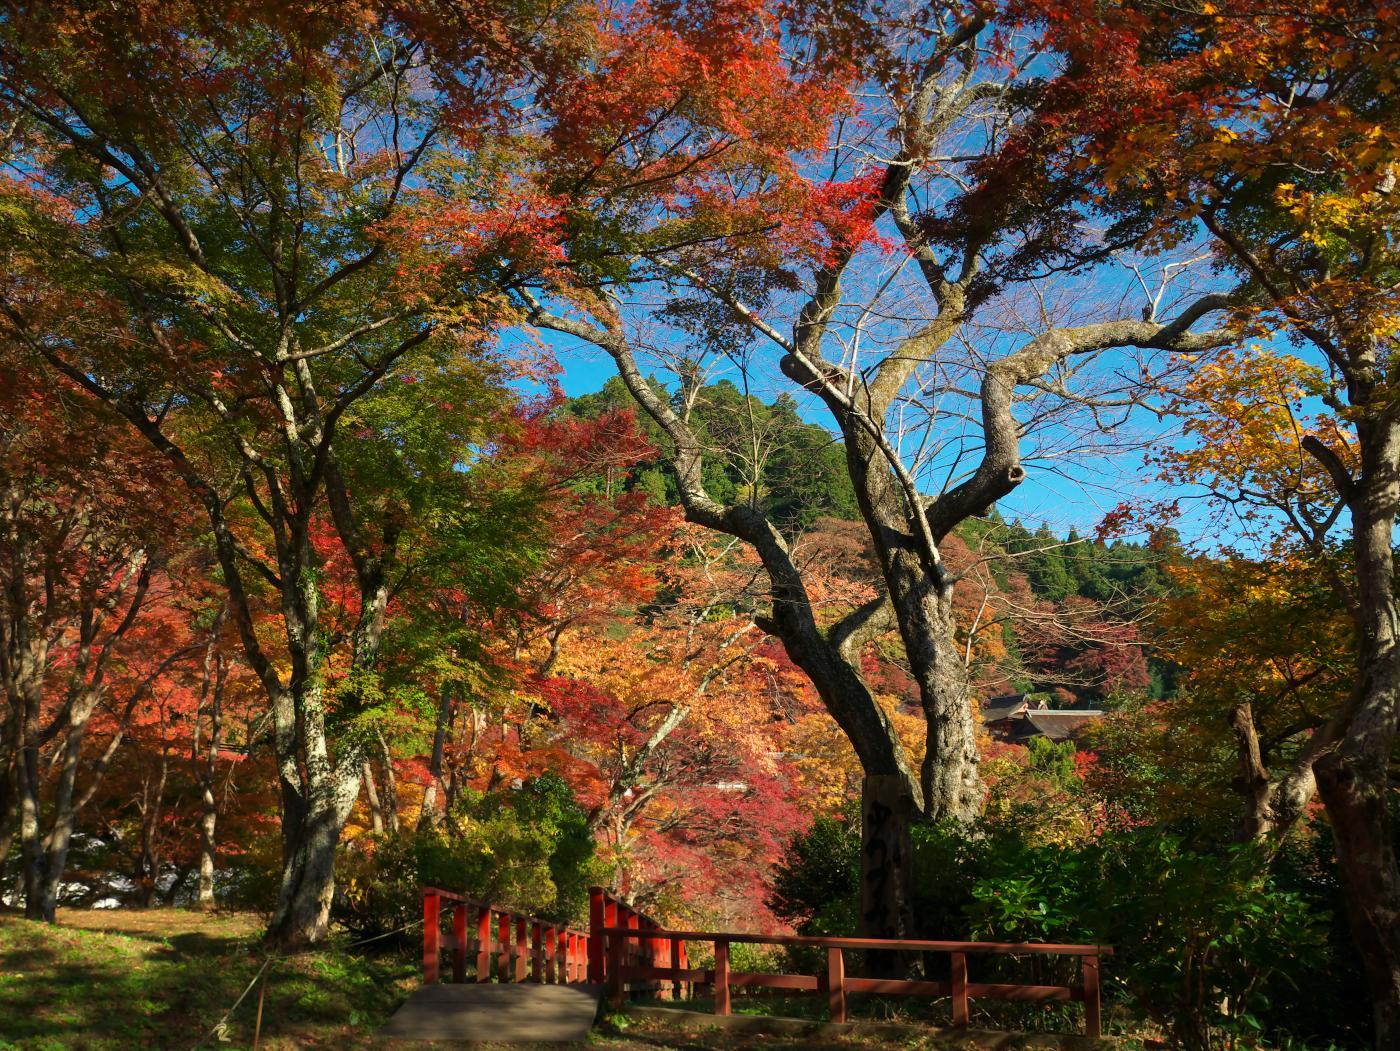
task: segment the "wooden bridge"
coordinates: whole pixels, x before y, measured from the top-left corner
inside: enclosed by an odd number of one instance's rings
[[[632,996],[684,1002],[708,994],[715,1015],[730,1015],[733,989],[805,991],[825,998],[831,1022],[847,1022],[847,997],[853,993],[950,999],[952,1028],[969,1027],[969,1000],[981,998],[1028,1002],[1083,1002],[1086,1035],[1101,1036],[1100,962],[1114,951],[1108,946],[757,935],[670,930],[597,887],[590,891],[590,923],[587,931],[502,909],[437,888],[424,889],[423,984],[382,1031],[382,1035],[423,1040],[564,1041],[586,1039],[603,992],[617,1008]],[[1070,985],[969,980],[969,960],[997,957],[1067,957],[1079,960],[1078,981]],[[847,951],[912,953],[925,961],[943,954],[949,959],[947,981],[848,976]],[[807,947],[826,962],[816,974],[735,971],[730,964],[730,947],[736,944]],[[691,947],[708,958],[704,967],[690,966]],[[450,961],[450,981],[444,981],[444,952]],[[443,923],[450,918],[450,933],[444,935]]]

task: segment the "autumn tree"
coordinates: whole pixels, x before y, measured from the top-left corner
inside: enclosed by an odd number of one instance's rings
[[[1394,532],[1400,500],[1400,426],[1393,374],[1400,303],[1395,246],[1397,145],[1400,140],[1394,74],[1400,55],[1400,14],[1391,4],[1202,4],[1197,9],[1057,3],[1031,6],[1063,57],[1066,73],[1046,88],[1041,156],[1090,176],[1096,199],[1120,226],[1160,246],[1206,234],[1217,268],[1245,284],[1256,338],[1272,337],[1272,366],[1252,372],[1279,375],[1298,393],[1279,398],[1277,389],[1240,390],[1227,368],[1214,374],[1226,393],[1196,392],[1225,411],[1214,424],[1236,438],[1208,468],[1207,483],[1230,501],[1255,509],[1311,559],[1339,552],[1346,570],[1332,582],[1352,621],[1355,646],[1352,691],[1313,735],[1303,754],[1331,820],[1353,931],[1366,963],[1375,1007],[1377,1047],[1400,1047],[1400,878],[1388,815],[1388,771],[1400,710],[1400,672],[1393,556]],[[1273,834],[1284,832],[1300,808],[1288,804]],[[1281,424],[1263,444],[1245,444],[1275,422]]]
[[[191,4],[95,6],[78,3],[13,7],[0,24],[0,105],[13,129],[5,208],[9,271],[2,306],[8,332],[52,370],[54,391],[70,383],[112,407],[167,461],[208,520],[234,624],[272,710],[282,796],[285,871],[270,936],[288,945],[314,941],[325,931],[338,833],[360,788],[363,735],[344,732],[372,707],[370,698],[330,689],[333,664],[353,674],[374,668],[401,539],[414,509],[382,472],[413,477],[411,417],[432,395],[404,396],[414,384],[454,388],[457,445],[416,450],[421,455],[458,456],[477,428],[470,393],[495,383],[478,341],[496,310],[490,261],[501,252],[532,259],[545,224],[524,222],[517,202],[497,192],[505,157],[492,152],[514,117],[501,104],[550,50],[549,31],[517,20],[514,8],[478,12],[467,22],[449,11],[379,8],[326,15],[255,4],[232,17]],[[354,570],[350,622],[334,633],[326,629],[316,532],[321,523]],[[257,629],[264,611],[278,624],[274,634]]]
[[[1052,402],[1081,372],[1079,364],[1117,347],[1152,352],[1212,345],[1219,334],[1193,334],[1191,326],[1224,304],[1211,296],[1185,302],[1169,317],[1041,319],[1021,343],[960,341],[973,315],[1008,283],[1101,256],[1058,186],[1044,192],[1002,187],[963,194],[1017,118],[1012,104],[1036,45],[1005,50],[983,11],[953,4],[924,8],[904,21],[884,9],[839,8],[841,31],[759,30],[749,61],[782,76],[786,43],[799,70],[819,69],[832,54],[851,55],[870,103],[857,110],[849,98],[818,126],[787,118],[795,138],[775,157],[765,111],[703,140],[719,160],[697,167],[689,180],[711,209],[694,222],[691,240],[667,251],[653,237],[674,223],[665,210],[616,207],[639,232],[631,242],[624,287],[609,270],[592,293],[544,282],[522,294],[534,325],[593,343],[611,355],[630,392],[665,436],[679,496],[689,520],[740,539],[758,554],[771,584],[771,610],[759,619],[807,674],[860,757],[866,776],[867,893],[862,924],[869,933],[896,933],[906,921],[907,824],[917,816],[971,821],[982,804],[973,715],[944,542],[958,524],[986,512],[1024,480],[1025,395],[1043,392]],[[876,553],[882,592],[835,623],[823,624],[783,527],[740,486],[731,498],[716,490],[711,437],[701,425],[705,386],[728,369],[750,387],[777,381],[815,398],[839,431],[847,476]],[[861,651],[877,637],[896,630],[919,692],[927,732],[921,767],[916,771],[861,672]],[[580,163],[632,165],[684,134],[687,95],[679,86],[649,100],[659,128],[676,129],[609,155],[603,137]],[[763,447],[763,428],[736,413],[727,424],[744,434],[753,458]],[[647,371],[660,370],[673,381],[663,394]],[[1042,425],[1056,413],[1029,414]]]
[[[16,826],[20,837],[20,868],[27,917],[52,921],[78,815],[98,791],[122,736],[170,665],[189,655],[169,632],[172,580],[166,569],[178,536],[179,507],[169,497],[170,482],[163,463],[131,438],[104,405],[78,391],[54,395],[12,362],[0,372],[0,677],[5,705],[0,735],[0,862],[8,855]],[[90,730],[105,719],[106,739],[91,740]]]

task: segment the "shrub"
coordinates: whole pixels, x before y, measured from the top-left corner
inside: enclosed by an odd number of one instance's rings
[[[1315,841],[1300,855],[1296,844],[1272,865],[1252,847],[1196,842],[1168,827],[1147,827],[1109,833],[1088,844],[1029,843],[1011,826],[917,826],[913,833],[912,936],[933,939],[1112,943],[1117,954],[1105,964],[1105,993],[1130,1011],[1163,1027],[1182,1048],[1246,1047],[1295,1039],[1365,1047],[1366,1004],[1349,941],[1332,913],[1339,907],[1329,845]],[[858,834],[854,821],[820,823],[794,842],[776,874],[770,906],[805,934],[853,934],[857,900]],[[1076,981],[1077,962],[1068,958],[977,961],[988,978],[1061,984]],[[932,973],[946,967],[946,958],[935,956],[925,963]]]
[[[364,837],[341,867],[336,900],[336,918],[360,937],[384,933],[409,925],[420,916],[420,889],[429,884],[553,921],[581,921],[586,917],[588,885],[596,878],[593,840],[584,810],[577,804],[565,782],[552,774],[525,782],[520,788],[484,794],[465,793],[441,827],[393,836]]]

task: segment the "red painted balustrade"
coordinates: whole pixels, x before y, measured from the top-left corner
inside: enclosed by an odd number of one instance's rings
[[[812,991],[826,997],[832,1022],[846,1021],[848,992],[950,998],[953,1028],[968,1027],[970,997],[1022,1001],[1077,1001],[1085,1004],[1085,1026],[1088,1036],[1101,1037],[1100,961],[1114,952],[1109,946],[783,936],[751,936],[725,932],[637,931],[629,925],[609,924],[594,928],[591,942],[595,955],[605,943],[607,963],[604,970],[611,1000],[618,1007],[635,982],[649,988],[672,984],[678,998],[685,987],[705,986],[713,991],[714,1014],[729,1015],[733,987]],[[967,964],[969,955],[1012,956],[1054,955],[1080,958],[1080,983],[1072,985],[1039,985],[1005,982],[969,982]],[[951,965],[948,981],[847,977],[844,953],[848,950],[949,954]],[[776,946],[806,946],[826,950],[827,967],[817,975],[733,971],[730,966],[729,947],[737,943]],[[711,968],[695,969],[684,965],[685,946],[691,942],[711,943],[714,961]],[[643,961],[627,945],[638,942],[669,945],[668,957],[678,962],[668,966],[643,953]]]
[[[474,982],[516,982],[531,981],[552,984],[580,983],[588,980],[590,934],[581,930],[496,907],[438,888],[423,888],[423,972],[425,985],[439,982],[444,947],[451,953],[451,982],[466,982],[470,963]],[[451,911],[451,933],[444,938],[442,928],[444,905]]]
[[[712,993],[715,1014],[730,1014],[732,988],[810,991],[826,997],[832,1021],[846,1021],[848,993],[950,998],[953,1027],[968,1026],[970,998],[1036,1002],[1075,1001],[1085,1004],[1085,1031],[1094,1038],[1101,1035],[1100,961],[1114,953],[1109,946],[1067,944],[1011,943],[756,935],[670,930],[597,887],[590,890],[590,930],[586,932],[491,906],[438,888],[424,888],[424,983],[438,982],[443,946],[441,924],[444,902],[452,911],[452,933],[446,938],[452,961],[452,981],[465,982],[469,960],[473,962],[474,981],[604,984],[615,1007],[629,995],[649,994],[662,999],[688,999],[700,987]],[[1080,982],[1068,985],[1043,985],[1009,982],[972,982],[968,976],[968,956],[1060,956],[1080,959]],[[947,981],[850,977],[846,973],[846,950],[949,955],[951,975]],[[733,971],[729,951],[732,944],[809,947],[826,950],[826,968],[817,975]],[[713,952],[713,966],[695,969],[688,964],[688,944],[709,943]]]

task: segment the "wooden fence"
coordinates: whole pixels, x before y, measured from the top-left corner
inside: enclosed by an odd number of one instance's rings
[[[503,909],[438,888],[423,888],[423,974],[425,985],[440,981],[443,946],[441,923],[443,905],[447,904],[452,910],[452,933],[446,938],[451,956],[451,982],[465,983],[468,961],[472,960],[475,982],[516,982],[531,981],[552,984],[578,983],[588,980],[591,934],[574,928]]]
[[[714,1014],[729,1015],[733,987],[811,991],[826,996],[831,1021],[843,1022],[847,1017],[847,993],[951,998],[952,1026],[962,1028],[969,1024],[969,998],[989,998],[1014,1001],[1076,1001],[1084,1003],[1086,1034],[1101,1037],[1100,960],[1114,951],[1108,946],[783,936],[763,937],[720,932],[639,931],[630,926],[610,924],[595,928],[591,943],[595,955],[606,941],[606,982],[613,1005],[620,1006],[632,982],[659,988],[671,983],[678,998],[683,988],[698,985],[713,987]],[[968,956],[1012,956],[1046,955],[1079,957],[1081,981],[1073,985],[1040,985],[1003,982],[971,982],[968,978]],[[947,981],[847,977],[844,953],[848,950],[949,954],[951,978]],[[729,949],[735,943],[778,946],[802,946],[826,950],[826,969],[817,975],[735,971],[730,968]],[[705,941],[713,945],[714,967],[697,970],[684,966],[686,944]],[[627,944],[642,941],[652,948],[628,953]],[[667,947],[658,954],[655,945]],[[678,961],[674,966],[661,960]]]
[[[443,904],[452,909],[452,933],[447,939],[454,982],[467,982],[468,961],[474,961],[472,981],[604,984],[615,1007],[629,994],[650,994],[662,999],[686,999],[700,986],[712,991],[716,1015],[731,1012],[731,990],[737,987],[814,992],[825,997],[832,1021],[847,1019],[847,994],[854,993],[951,999],[951,1023],[956,1029],[969,1025],[969,999],[980,998],[1033,1002],[1072,1001],[1085,1004],[1085,1032],[1094,1038],[1101,1035],[1100,960],[1113,954],[1111,946],[754,935],[670,930],[597,887],[590,890],[590,928],[587,932],[475,901],[432,886],[423,890],[424,929],[423,970],[425,984],[439,982],[444,947],[441,926]],[[1062,956],[1080,959],[1080,982],[1069,985],[1043,985],[1009,982],[972,982],[968,976],[968,957]],[[857,977],[846,975],[847,950],[949,955],[948,981]],[[731,944],[806,947],[825,951],[826,966],[818,975],[734,971],[729,964]],[[706,968],[689,967],[687,945],[697,942],[711,944],[714,964]]]

